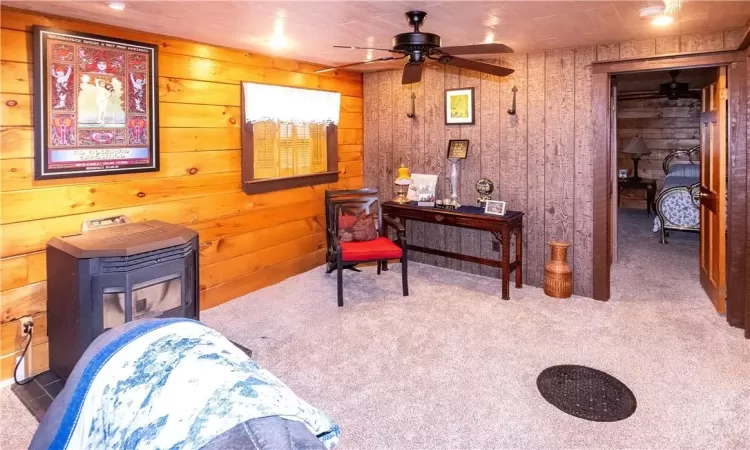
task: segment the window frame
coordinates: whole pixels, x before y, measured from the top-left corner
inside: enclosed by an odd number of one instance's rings
[[[322,172],[283,177],[258,179],[254,177],[254,123],[245,122],[245,105],[246,101],[244,89],[242,89],[243,82],[241,86],[241,167],[242,189],[246,194],[256,194],[321,184],[335,183],[339,180],[338,159],[338,126],[332,123],[325,126],[326,140],[327,171]]]

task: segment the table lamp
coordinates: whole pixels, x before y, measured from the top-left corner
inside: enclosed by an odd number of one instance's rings
[[[393,200],[394,203],[404,204],[409,202],[407,195],[408,190],[413,181],[412,180],[408,168],[402,163],[399,168],[397,172],[397,179],[395,180],[396,190],[396,196]]]
[[[636,135],[637,136],[633,137],[624,149],[623,152],[632,155],[634,166],[634,174],[632,178],[635,181],[640,181],[641,179],[638,174],[638,166],[639,160],[642,155],[647,155],[651,153],[649,149],[646,146],[642,138]]]

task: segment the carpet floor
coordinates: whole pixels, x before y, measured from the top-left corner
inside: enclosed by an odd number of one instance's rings
[[[203,312],[201,320],[253,351],[258,362],[284,380],[298,395],[327,412],[342,425],[342,448],[362,449],[489,448],[727,448],[750,448],[750,341],[715,313],[697,278],[697,235],[674,233],[668,245],[660,245],[643,211],[621,210],[620,259],[613,269],[612,300],[606,303],[578,297],[562,300],[549,298],[538,288],[512,289],[510,302],[499,299],[500,281],[417,263],[410,265],[410,297],[401,297],[399,265],[377,277],[373,266],[360,273],[345,272],[345,307],[335,307],[335,274],[326,275],[321,267]],[[638,399],[638,410],[626,420],[610,423],[589,422],[563,413],[543,400],[536,387],[536,377],[546,367],[559,364],[580,364],[606,371],[628,385]],[[3,448],[20,448],[30,438],[32,418],[5,387],[0,393]]]

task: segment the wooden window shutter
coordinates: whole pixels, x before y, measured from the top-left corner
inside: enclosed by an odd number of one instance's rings
[[[293,125],[290,123],[279,123],[279,138],[278,153],[279,157],[278,162],[278,176],[283,177],[294,176],[294,140]]]
[[[303,123],[295,126],[296,141],[295,144],[295,174],[299,175],[311,173],[311,160],[310,137],[310,124]]]
[[[278,119],[262,121],[270,115],[264,115],[257,107],[263,103],[254,103],[263,95],[254,95],[259,92],[257,86],[249,86],[256,83],[242,82],[241,97],[241,115],[242,125],[240,129],[242,141],[241,165],[242,191],[249,195],[295,188],[336,183],[339,177],[337,164],[338,158],[338,126],[332,123],[328,125],[305,123],[293,126],[294,120],[282,124]],[[256,96],[248,100],[247,95]]]
[[[314,124],[310,126],[310,143],[311,153],[312,171],[314,173],[327,171],[327,147],[326,136],[327,134],[326,125],[322,124]]]
[[[253,166],[254,178],[258,179],[273,178],[277,177],[276,146],[276,126],[275,122],[269,121],[255,123],[253,126],[253,141],[254,139]]]

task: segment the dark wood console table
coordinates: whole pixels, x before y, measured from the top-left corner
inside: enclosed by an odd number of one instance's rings
[[[515,271],[517,288],[522,288],[522,223],[523,213],[514,211],[507,211],[504,216],[485,214],[483,208],[464,206],[455,211],[450,211],[427,207],[418,207],[415,202],[407,204],[399,204],[392,202],[385,202],[382,206],[383,214],[398,220],[404,225],[406,220],[410,220],[488,231],[501,243],[501,256],[499,261],[490,259],[472,256],[409,244],[407,249],[411,250],[500,268],[502,272],[502,299],[509,300],[509,293],[510,273]],[[515,234],[515,241],[516,253],[514,262],[510,262],[511,242],[511,234]]]

